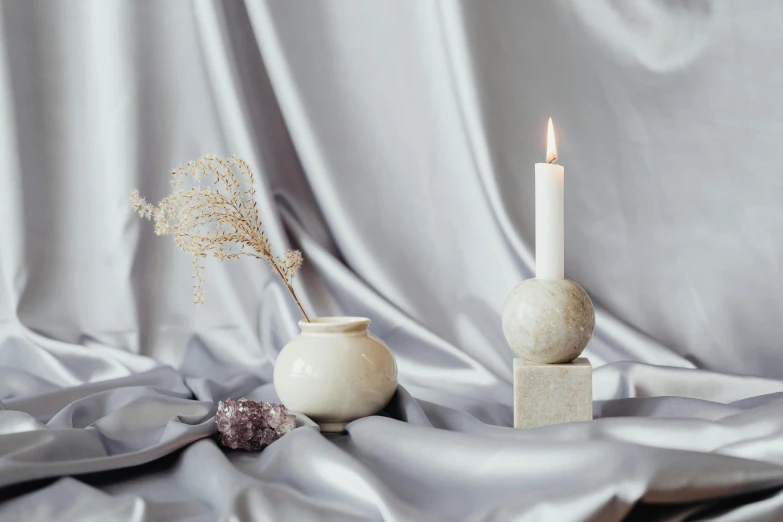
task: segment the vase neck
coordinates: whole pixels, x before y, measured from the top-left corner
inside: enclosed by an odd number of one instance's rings
[[[371,319],[362,317],[355,317],[341,316],[339,317],[323,317],[311,318],[309,322],[304,320],[299,321],[299,325],[303,334],[310,335],[322,335],[326,334],[349,335],[366,335],[368,331],[368,327]]]

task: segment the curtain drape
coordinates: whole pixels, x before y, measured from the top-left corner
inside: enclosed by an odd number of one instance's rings
[[[775,520],[783,508],[783,401],[783,294],[781,225],[783,221],[783,73],[776,66],[783,48],[780,4],[772,1],[421,1],[0,0],[0,487],[0,516],[12,520],[102,516],[120,520],[193,519],[334,520],[616,520],[630,514],[648,519]],[[243,156],[256,170],[258,203],[267,235],[276,249],[299,248],[306,261],[296,286],[311,314],[370,316],[371,330],[389,344],[398,361],[400,389],[384,415],[355,421],[344,436],[325,438],[306,425],[259,454],[226,453],[213,441],[215,401],[231,396],[276,400],[271,382],[275,356],[297,330],[298,310],[281,283],[258,260],[206,261],[205,305],[191,305],[190,259],[131,212],[127,195],[136,187],[153,202],[167,194],[170,170],[207,153]],[[513,286],[534,274],[533,163],[544,160],[546,122],[553,117],[566,183],[566,276],[584,286],[596,304],[597,326],[586,353],[594,365],[595,422],[512,431],[511,358],[500,327],[501,306]]]

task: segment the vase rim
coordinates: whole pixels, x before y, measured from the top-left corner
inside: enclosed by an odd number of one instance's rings
[[[305,320],[300,320],[299,325],[303,333],[336,333],[359,332],[366,331],[371,321],[370,318],[353,316],[332,316],[328,317],[319,317],[311,318],[309,322]]]

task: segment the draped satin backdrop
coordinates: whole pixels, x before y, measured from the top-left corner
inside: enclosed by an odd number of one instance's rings
[[[777,1],[573,0],[532,1],[304,0],[0,0],[0,520],[623,520],[783,520],[783,242],[780,231],[783,220],[783,4]],[[153,201],[167,194],[171,169],[207,153],[242,156],[257,170],[260,215],[274,247],[301,249],[306,259],[296,289],[313,315],[366,315],[398,359],[400,388],[385,413],[350,423],[344,436],[323,436],[307,423],[260,453],[226,452],[213,438],[216,401],[229,397],[276,401],[271,375],[278,351],[297,331],[298,310],[281,283],[258,260],[206,261],[206,305],[191,305],[190,259],[131,212],[127,195],[135,187]],[[512,429],[512,354],[502,335],[500,317],[505,297],[534,270],[534,163],[544,160],[547,117],[551,115],[557,132],[559,161],[565,168],[565,276],[583,285],[596,304],[596,332],[585,353],[594,367],[594,420],[526,431]]]

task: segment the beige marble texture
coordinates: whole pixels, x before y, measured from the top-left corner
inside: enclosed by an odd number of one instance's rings
[[[540,363],[563,363],[571,361],[579,356],[592,336],[595,323],[595,317],[592,303],[588,295],[580,285],[569,280],[528,279],[517,286],[510,294],[504,306],[502,321],[503,332],[509,345],[518,356],[528,361]]]
[[[579,358],[569,363],[555,364],[531,363],[516,357],[513,364],[514,390],[514,428],[532,428],[559,423],[592,420],[592,366],[587,358]]]

